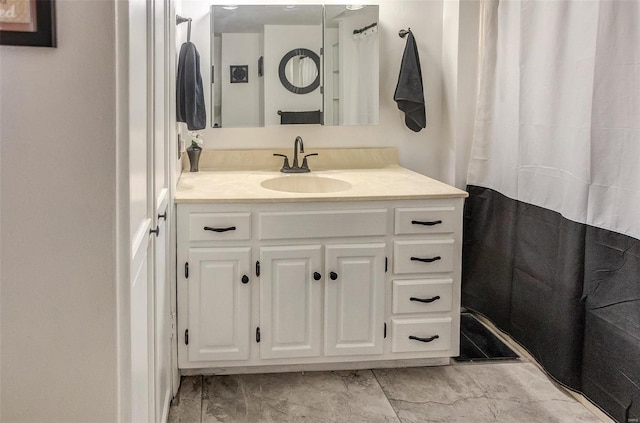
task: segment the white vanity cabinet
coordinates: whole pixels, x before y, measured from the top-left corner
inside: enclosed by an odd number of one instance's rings
[[[302,357],[317,357],[321,356],[322,316],[322,277],[320,272],[324,273],[322,259],[322,247],[318,245],[297,245],[293,246],[273,246],[260,248],[260,280],[259,285],[260,305],[259,309],[260,321],[260,357],[264,359]]]
[[[216,248],[203,248],[195,247],[188,250],[188,260],[185,265],[185,274],[188,278],[188,311],[189,329],[185,331],[185,338],[188,342],[188,359],[192,361],[215,360],[245,360],[249,358],[250,305],[250,288],[248,284],[250,272],[250,247]]]
[[[326,246],[325,305],[324,311],[325,329],[325,355],[330,356],[365,355],[383,354],[384,320],[384,292],[386,247],[384,243],[363,243],[365,244],[332,245]]]
[[[307,245],[260,247],[260,358],[279,358],[379,354],[383,354],[384,283],[385,243],[364,243],[341,245]],[[322,260],[323,253],[326,259]]]
[[[179,273],[177,278],[179,351],[180,369],[216,373],[301,369],[331,369],[420,364],[447,364],[450,356],[458,355],[461,245],[462,197],[427,200],[307,202],[248,202],[209,204],[177,203],[177,257]]]
[[[422,352],[438,352],[447,353],[459,350],[459,318],[460,284],[459,275],[461,262],[460,253],[461,226],[460,204],[456,207],[454,202],[450,205],[429,205],[425,207],[403,208],[395,208],[394,232],[397,236],[394,242],[394,278],[392,284],[391,353]]]

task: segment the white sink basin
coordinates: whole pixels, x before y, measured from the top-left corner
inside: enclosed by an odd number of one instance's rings
[[[261,187],[276,191],[296,193],[328,193],[348,190],[353,187],[350,183],[343,180],[313,175],[296,175],[294,174],[267,179],[261,183]]]

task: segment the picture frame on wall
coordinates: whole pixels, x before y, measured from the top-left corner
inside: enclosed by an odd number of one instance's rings
[[[248,83],[248,65],[230,65],[230,83]]]
[[[56,32],[55,7],[55,0],[0,0],[0,45],[46,47],[57,47]]]

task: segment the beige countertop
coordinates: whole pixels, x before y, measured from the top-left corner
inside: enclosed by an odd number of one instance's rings
[[[319,170],[306,174],[286,174],[276,171],[255,170],[183,172],[178,183],[175,199],[175,203],[192,203],[283,202],[340,201],[423,199],[460,198],[469,196],[466,192],[436,180],[395,165],[388,165],[384,168],[360,169]],[[277,191],[261,187],[262,183],[270,178],[297,177],[320,177],[337,179],[350,183],[352,187],[341,191],[321,193],[297,193]]]

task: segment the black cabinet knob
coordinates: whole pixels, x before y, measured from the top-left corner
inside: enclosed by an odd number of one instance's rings
[[[335,272],[330,272],[330,279],[335,281],[336,279],[337,281],[338,276]]]
[[[321,274],[317,272],[314,272],[313,277],[315,281],[319,281],[321,278]]]
[[[247,275],[243,275],[242,280],[241,280],[243,284],[247,284],[249,281],[249,279]]]

